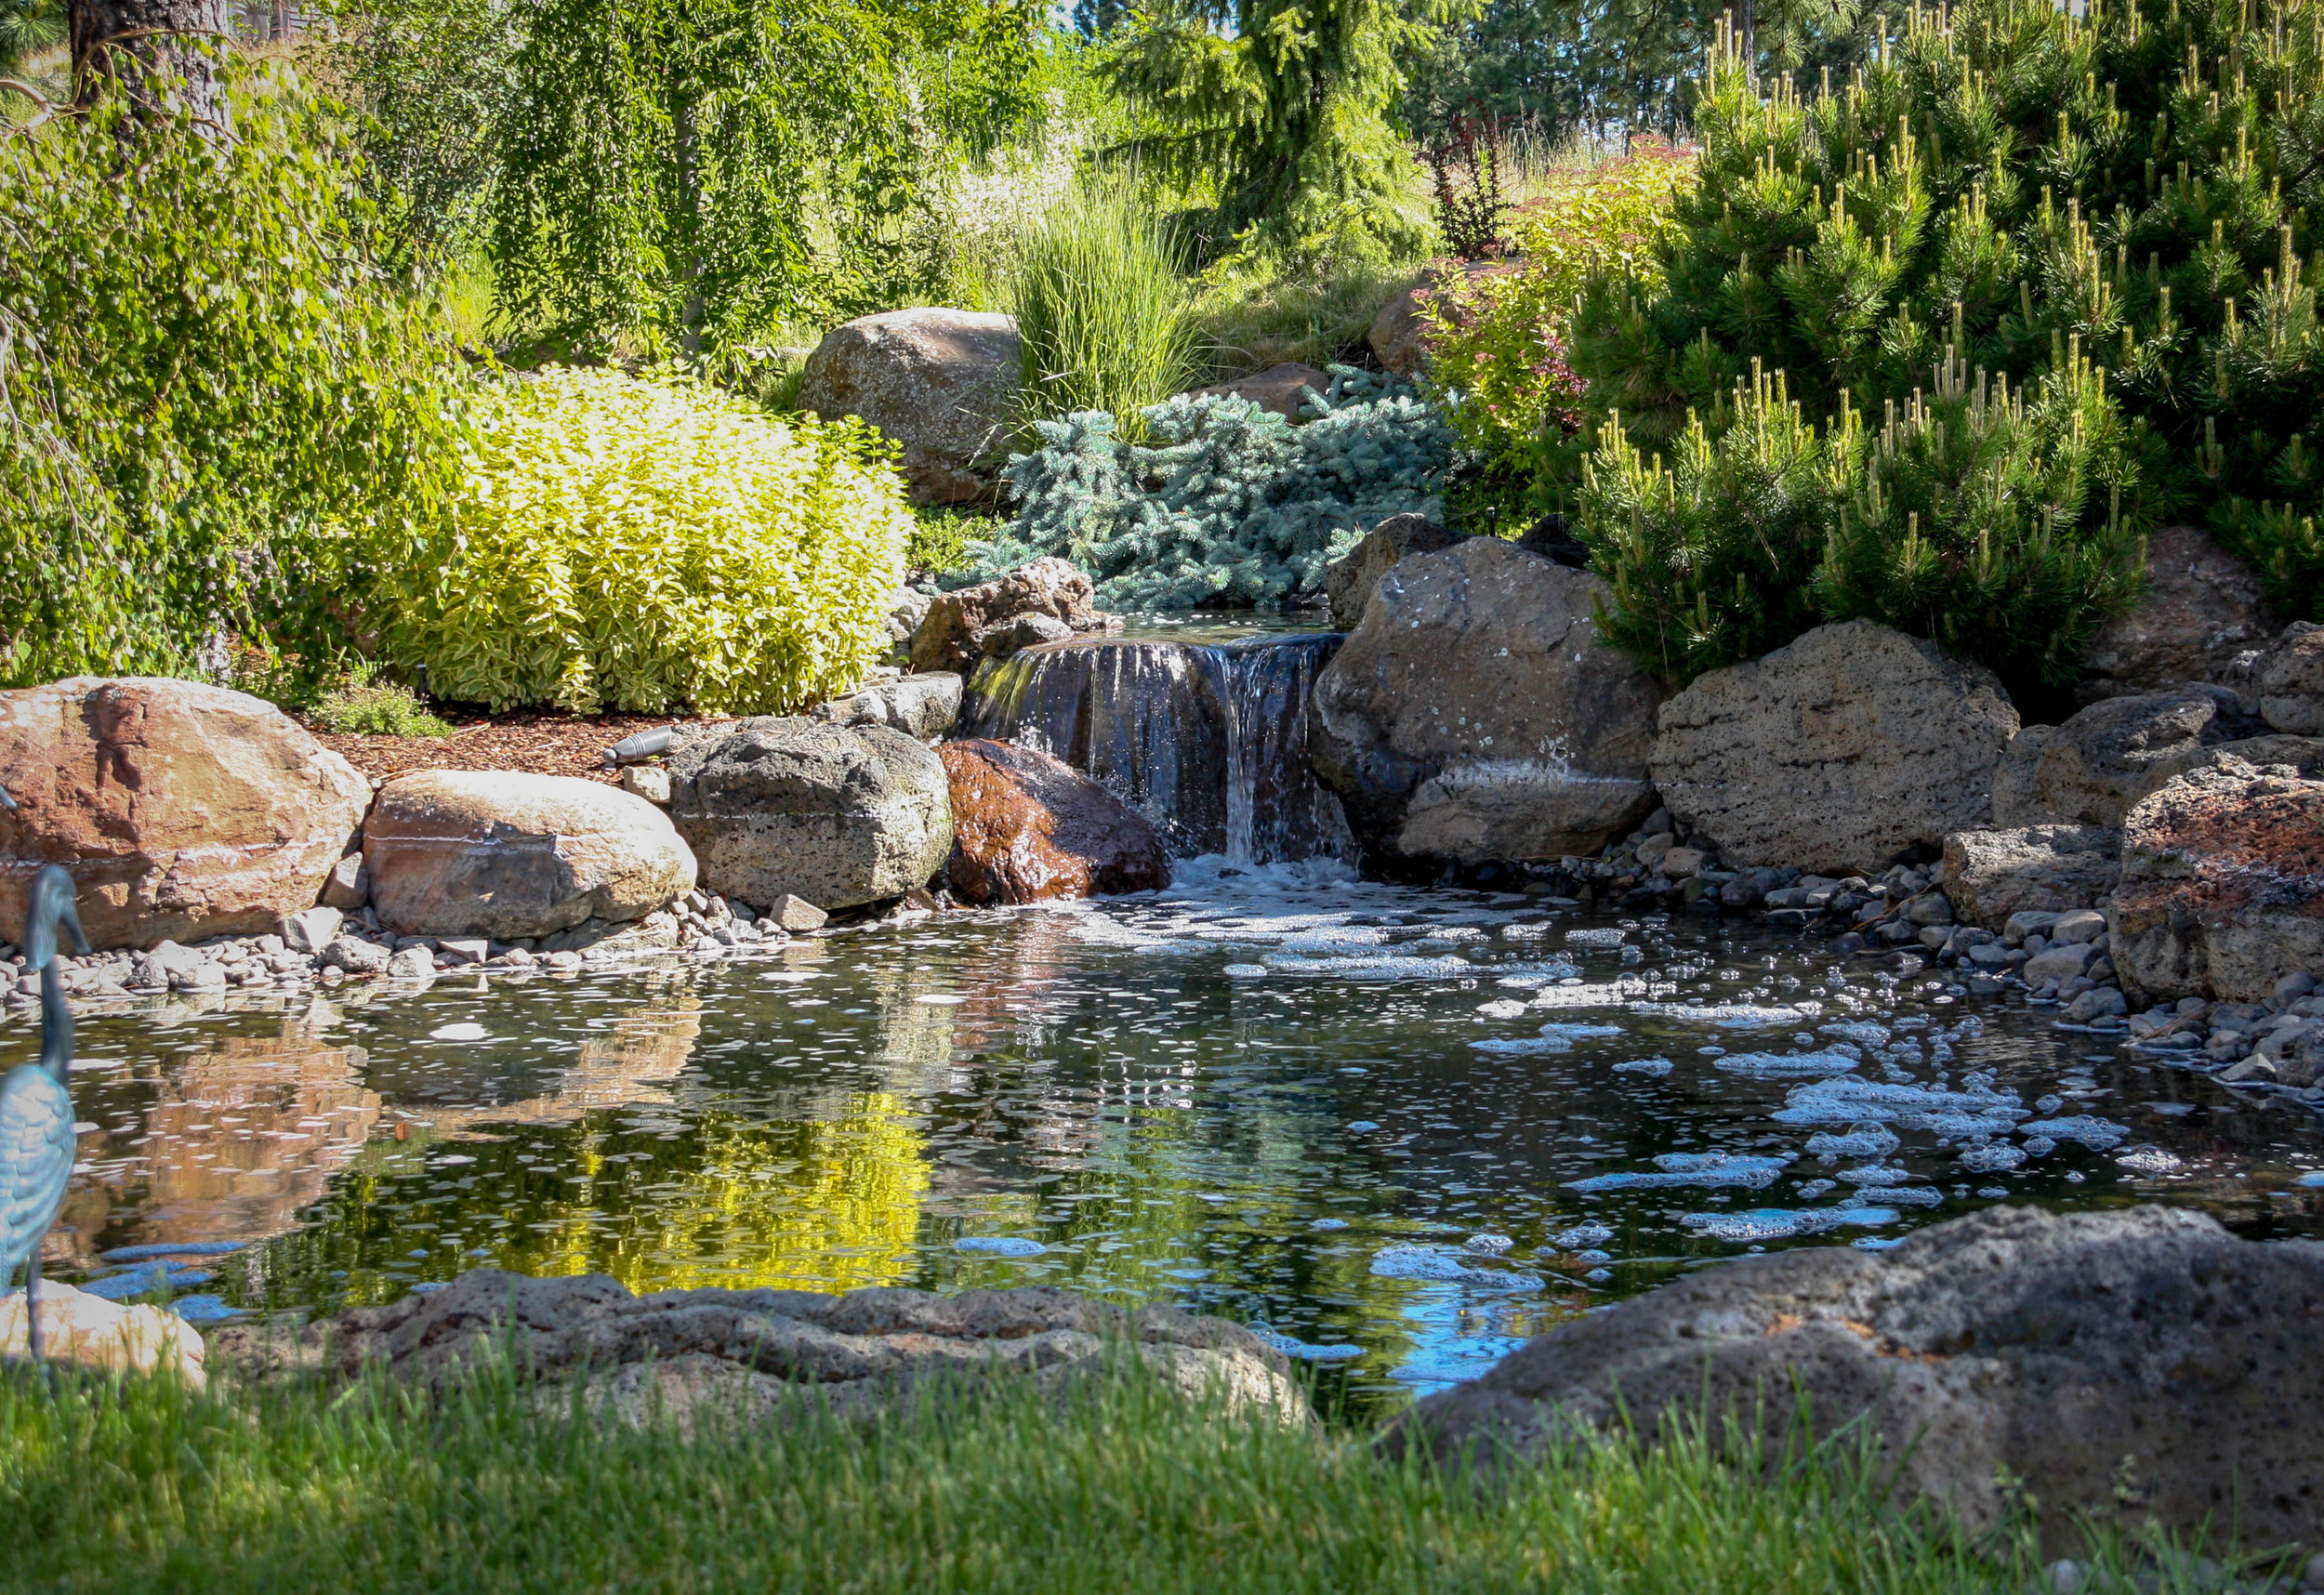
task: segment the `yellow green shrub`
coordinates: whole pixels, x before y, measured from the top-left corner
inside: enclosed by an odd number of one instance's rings
[[[447,521],[383,562],[383,655],[424,673],[429,692],[444,700],[654,713],[684,705],[707,713],[783,713],[852,688],[886,648],[883,599],[900,584],[913,520],[888,445],[859,423],[774,416],[691,381],[562,367],[495,389],[478,402],[468,421],[461,486]]]

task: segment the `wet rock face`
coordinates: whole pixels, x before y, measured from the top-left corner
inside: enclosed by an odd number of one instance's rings
[[[772,717],[744,721],[738,731],[693,739],[670,756],[671,820],[700,860],[703,888],[746,903],[766,903],[791,893],[829,910],[892,898],[925,886],[943,865],[951,845],[953,828],[944,768],[932,749],[888,725],[844,727],[812,719]]]
[[[1169,872],[1161,838],[1142,815],[1096,782],[1048,754],[972,738],[945,744],[938,750],[947,774],[956,837],[946,874],[954,890],[968,902],[990,904],[1158,890],[1169,885]]]
[[[695,859],[661,810],[637,795],[577,778],[504,771],[430,771],[400,777],[382,788],[363,833],[375,913],[386,929],[405,936],[483,936],[504,940],[548,936],[594,918],[624,923],[652,914],[695,887]],[[377,969],[385,969],[387,952],[358,942],[364,956],[376,952]]]
[[[2023,828],[1953,833],[1945,839],[1945,889],[1955,915],[1964,923],[1994,930],[2001,930],[2014,915],[2029,912],[2056,913],[2093,907],[2113,890],[2120,871],[2120,832],[2095,826],[2045,825]]]
[[[917,673],[945,672],[965,676],[985,656],[1006,656],[1018,649],[1063,636],[1104,631],[1114,619],[1094,610],[1094,588],[1090,578],[1060,558],[1043,557],[987,582],[934,598],[911,644],[912,667]],[[1037,624],[1043,620],[1063,624],[1065,632],[1052,637]],[[1029,629],[1020,623],[1036,622]]]
[[[2324,1298],[2324,1244],[2242,1242],[2194,1211],[2152,1207],[2055,1217],[2035,1209],[1998,1207],[1917,1232],[1890,1252],[1818,1248],[1738,1260],[1552,1330],[1506,1358],[1481,1378],[1425,1400],[1390,1433],[1391,1446],[1421,1445],[1447,1461],[1474,1443],[1487,1466],[1516,1467],[1566,1435],[1617,1427],[1626,1415],[1649,1437],[1710,1406],[1767,1436],[1766,1456],[1780,1458],[1796,1418],[1795,1378],[1819,1437],[1862,1417],[1898,1474],[1897,1492],[1948,1503],[1976,1533],[2002,1521],[2004,1470],[2041,1504],[2044,1539],[2060,1550],[2079,1541],[2075,1513],[2132,1532],[2148,1517],[2178,1533],[2236,1521],[2246,1544],[2315,1543],[2324,1536],[2324,1363],[2312,1354],[2313,1307]]]
[[[859,318],[828,332],[806,362],[800,405],[827,418],[859,415],[904,448],[903,469],[914,501],[922,505],[967,503],[986,497],[993,492],[994,475],[986,461],[1004,443],[1007,405],[1021,375],[1022,345],[1012,320],[1005,314],[917,307]]]
[[[2110,698],[2085,707],[2056,727],[2027,727],[2013,741],[1993,783],[1993,819],[2001,826],[2060,824],[2119,827],[2130,807],[2170,777],[2199,762],[2206,749],[2238,741],[2263,729],[2239,710],[2236,694],[2225,687],[2193,683],[2157,692]]]
[[[1984,828],[1990,821],[1992,783],[2019,719],[1998,679],[1980,666],[1955,660],[1936,646],[1873,623],[1858,621],[1819,627],[1756,661],[1707,673],[1662,706],[1652,758],[1654,782],[1673,816],[1711,838],[1729,866],[1791,866],[1826,874],[1876,876],[1904,856],[1934,850],[1951,832]]]
[[[1129,1344],[1147,1367],[1191,1398],[1218,1384],[1233,1406],[1305,1423],[1310,1411],[1283,1358],[1243,1326],[1160,1306],[1129,1312],[1054,1289],[975,1290],[946,1298],[911,1289],[871,1288],[837,1295],[772,1289],[667,1291],[639,1298],[604,1274],[541,1279],[484,1268],[461,1275],[440,1291],[348,1313],[293,1331],[255,1325],[220,1330],[215,1351],[259,1374],[310,1370],[350,1376],[370,1364],[404,1381],[438,1382],[508,1336],[521,1369],[552,1384],[589,1372],[597,1403],[633,1422],[652,1412],[681,1423],[705,1409],[744,1418],[773,1416],[801,1401],[820,1401],[845,1416],[870,1417],[933,1381],[1021,1377],[1048,1391],[1098,1375],[1112,1345]]]
[[[1655,809],[1646,766],[1661,689],[1624,655],[1600,641],[1591,616],[1603,582],[1489,537],[1401,560],[1382,576],[1360,624],[1316,681],[1309,720],[1309,751],[1318,777],[1340,796],[1353,833],[1373,853],[1477,863],[1594,853]]]
[[[2177,780],[2133,807],[2124,824],[2122,875],[2109,911],[2110,942],[2126,992],[2147,997],[2199,996],[2246,1002],[2265,1001],[2284,978],[2324,968],[2324,782],[2304,779],[2284,766],[2269,771],[2231,760]]]
[[[43,863],[62,863],[75,878],[81,921],[96,947],[150,946],[161,941],[273,932],[282,917],[314,905],[362,820],[372,797],[366,780],[268,702],[192,680],[135,678],[77,678],[0,694],[0,780],[20,807],[0,813],[0,937],[21,929],[33,879]]]
[[[1467,534],[1452,531],[1420,514],[1409,513],[1388,518],[1371,529],[1352,549],[1327,568],[1327,590],[1332,626],[1347,632],[1358,625],[1382,575],[1404,559],[1413,554],[1436,552],[1465,540]]]
[[[2197,528],[2176,525],[2156,531],[2148,541],[2147,592],[2138,606],[2108,622],[2093,639],[2084,658],[2076,694],[2084,703],[2145,693],[2192,681],[2221,681],[2242,652],[2265,645],[2276,631],[2254,573]]]

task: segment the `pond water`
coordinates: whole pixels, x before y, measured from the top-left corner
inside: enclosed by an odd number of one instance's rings
[[[353,990],[85,1014],[80,1032],[81,1171],[64,1215],[76,1280],[137,1266],[203,1304],[322,1310],[384,1300],[487,1262],[536,1274],[604,1270],[635,1288],[1061,1285],[1127,1302],[1168,1299],[1266,1327],[1331,1366],[1360,1407],[1386,1407],[1480,1370],[1527,1334],[1629,1293],[1763,1246],[1890,1244],[1913,1229],[2003,1199],[2067,1208],[2156,1199],[2200,1206],[2248,1235],[2324,1234],[2324,1132],[2306,1111],[2241,1098],[2108,1035],[2055,1029],[2056,1009],[1963,995],[1938,978],[1857,961],[1840,982],[1820,942],[1694,917],[1589,918],[1543,899],[1364,884],[1325,862],[1239,871],[1201,860],[1166,894],[1023,910],[922,916],[706,964],[669,962],[605,973],[441,979],[425,993]],[[33,1056],[36,1019],[0,1025],[0,1067]]]

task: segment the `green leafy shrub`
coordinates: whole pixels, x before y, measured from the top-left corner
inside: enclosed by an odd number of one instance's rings
[[[234,134],[225,138],[190,109],[133,111],[118,86],[36,129],[0,128],[0,685],[86,673],[191,673],[215,639],[235,634],[268,639],[321,668],[350,648],[345,613],[358,577],[340,558],[352,542],[392,537],[437,514],[453,481],[458,379],[423,297],[375,262],[375,215],[363,200],[342,119],[282,66],[225,56],[215,64]]]
[[[899,584],[913,521],[887,445],[860,423],[772,417],[741,402],[682,379],[637,379],[613,371],[564,368],[500,388],[478,407],[469,428],[465,479],[443,527],[378,554],[391,600],[382,655],[424,676],[432,696],[492,705],[552,704],[577,711],[659,712],[683,703],[704,712],[782,712],[853,687],[886,648],[882,599]]]
[[[1037,423],[1046,446],[1013,457],[1006,471],[1019,511],[992,544],[973,547],[982,575],[1044,555],[1062,555],[1097,578],[1099,601],[1111,608],[1166,609],[1271,602],[1319,591],[1326,565],[1380,519],[1408,510],[1442,516],[1442,495],[1459,464],[1452,436],[1433,409],[1405,389],[1345,367],[1337,367],[1329,391],[1310,408],[1314,417],[1297,427],[1243,399],[1181,396],[1142,413],[1150,443],[1130,442],[1103,411]]]
[[[453,726],[426,710],[410,688],[378,679],[376,668],[366,666],[321,693],[308,718],[321,730],[336,734],[361,734],[412,738],[440,738],[451,735]]]

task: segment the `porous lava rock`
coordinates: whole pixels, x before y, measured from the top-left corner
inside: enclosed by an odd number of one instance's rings
[[[1310,390],[1318,395],[1328,393],[1332,379],[1328,373],[1301,362],[1284,362],[1261,372],[1191,390],[1190,397],[1229,397],[1248,400],[1266,411],[1295,422],[1301,419],[1301,408],[1311,402]]]
[[[199,682],[166,679],[85,677],[0,693],[0,780],[19,807],[0,810],[0,937],[20,932],[33,878],[44,863],[62,863],[75,878],[81,920],[95,947],[108,948],[273,932],[284,916],[314,905],[363,820],[372,794],[367,780],[273,705],[245,693]]]
[[[813,717],[845,726],[887,725],[922,741],[931,741],[950,731],[958,718],[963,694],[963,678],[948,671],[912,675],[869,686],[847,697],[834,700],[818,706]]]
[[[1532,555],[1496,538],[1477,537],[1396,562],[1381,578],[1359,625],[1316,679],[1308,719],[1309,755],[1318,778],[1340,797],[1353,833],[1375,856],[1464,861],[1548,859],[1595,851],[1648,815],[1656,805],[1646,769],[1661,688],[1633,662],[1598,638],[1592,606],[1610,592],[1598,578]]]
[[[1817,1438],[1861,1420],[1898,1493],[1948,1505],[1973,1535],[2000,1526],[2016,1490],[2040,1505],[2041,1536],[2055,1551],[2080,1544],[2078,1516],[2131,1535],[2152,1523],[2176,1533],[2238,1534],[2244,1544],[2324,1543],[2324,1361],[2313,1353],[2317,1304],[2324,1301],[2324,1243],[2241,1241],[2201,1212],[2158,1206],[2063,1215],[2000,1206],[1915,1232],[1891,1251],[1824,1246],[1737,1259],[1551,1329],[1472,1380],[1425,1399],[1389,1433],[1391,1449],[1419,1445],[1449,1462],[1472,1446],[1486,1469],[1513,1470],[1571,1437],[1634,1426],[1650,1440],[1706,1416],[1715,1438],[1730,1417],[1771,1469],[1791,1455],[1801,1417]]]
[[[2105,623],[2085,652],[2076,692],[2082,703],[2146,693],[2189,681],[2224,681],[2240,656],[2269,642],[2277,631],[2256,575],[2199,528],[2182,525],[2159,529],[2149,537],[2146,592],[2139,604]]]
[[[2014,739],[1993,782],[1993,823],[2003,827],[2064,824],[2119,827],[2130,807],[2173,774],[2191,766],[2204,749],[2247,737],[2261,727],[2241,712],[2236,693],[2223,686],[2193,682],[2157,692],[2109,698],[2083,708],[2055,727],[2027,727]]]
[[[825,335],[807,361],[800,389],[799,405],[826,418],[858,415],[903,448],[902,468],[914,501],[922,505],[963,504],[990,496],[995,481],[994,458],[1005,446],[1007,406],[1022,374],[1022,342],[1010,316],[924,306],[878,313],[842,323]]]
[[[885,1286],[837,1294],[773,1289],[665,1291],[639,1298],[603,1273],[538,1279],[490,1268],[460,1274],[440,1291],[341,1313],[302,1328],[242,1325],[218,1331],[215,1351],[261,1377],[304,1372],[350,1377],[374,1366],[398,1380],[435,1386],[505,1344],[519,1372],[553,1388],[586,1377],[592,1400],[626,1418],[685,1422],[705,1410],[741,1419],[772,1417],[812,1401],[849,1417],[873,1417],[936,1383],[1019,1378],[1055,1391],[1099,1374],[1118,1349],[1191,1399],[1223,1397],[1229,1407],[1305,1425],[1313,1416],[1283,1357],[1241,1325],[1158,1305],[1129,1311],[1048,1287],[967,1291],[953,1297]]]
[[[695,888],[696,859],[662,810],[636,794],[577,778],[509,771],[429,771],[400,777],[384,786],[363,828],[363,854],[374,910],[384,927],[404,936],[542,938],[594,919],[618,923],[640,919]]]
[[[2120,871],[2120,832],[2105,827],[2072,825],[2040,826],[1951,833],[1944,840],[1945,890],[1956,916],[1964,923],[1998,931],[2020,912],[2055,913],[2095,906],[2115,886]]]
[[[933,749],[887,724],[846,727],[807,718],[762,717],[690,741],[670,754],[670,818],[700,861],[703,889],[733,900],[762,904],[790,893],[830,910],[894,898],[926,886],[950,852],[953,832],[946,772]]]
[[[2273,732],[2309,737],[2324,735],[2324,626],[2303,622],[2288,627],[2278,641],[2257,662],[2254,671],[2258,712]]]
[[[2135,806],[2124,821],[2122,874],[2108,911],[2110,949],[2125,992],[2149,998],[2197,996],[2240,1002],[2267,1002],[2283,977],[2324,969],[2324,782],[2304,779],[2287,767],[2254,767],[2238,758],[2177,778]]]
[[[968,739],[946,743],[937,750],[948,775],[956,842],[945,871],[953,890],[968,902],[988,904],[1160,890],[1171,879],[1161,838],[1145,818],[1101,784],[1048,754],[993,741]]]
[[[1504,260],[1476,260],[1427,269],[1413,286],[1383,304],[1367,332],[1367,344],[1384,370],[1407,380],[1419,375],[1427,363],[1433,323],[1425,310],[1448,286],[1454,302],[1438,304],[1438,310],[1456,325],[1465,325],[1471,314],[1459,301],[1467,290],[1519,269],[1519,262]]]
[[[1671,813],[1686,827],[1710,837],[1728,867],[1790,866],[1828,875],[1879,874],[1899,860],[1934,853],[1948,834],[1988,824],[1993,777],[2020,721],[2000,680],[1984,667],[1952,658],[1936,645],[1869,621],[1820,626],[1759,660],[1705,673],[1661,707],[1652,762],[1654,780]]]
[[[1403,560],[1414,554],[1436,552],[1464,541],[1469,534],[1446,528],[1422,513],[1404,513],[1382,520],[1342,556],[1326,569],[1326,587],[1332,626],[1351,631],[1358,625],[1381,577]]]
[[[1062,559],[1046,555],[991,580],[934,598],[912,642],[911,659],[916,673],[946,672],[966,676],[987,655],[1014,651],[987,646],[1010,636],[1016,622],[1028,617],[1044,617],[1063,624],[1073,634],[1104,631],[1114,619],[1095,610],[1092,579]],[[1025,644],[1044,639],[1027,635]]]

